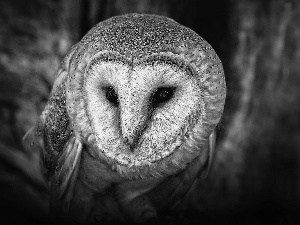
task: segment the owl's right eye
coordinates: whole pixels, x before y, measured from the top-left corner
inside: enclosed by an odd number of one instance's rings
[[[168,101],[173,97],[175,89],[174,87],[161,87],[156,90],[157,91],[153,94],[152,98],[152,102],[154,106],[156,106],[162,103],[164,103]]]
[[[110,87],[107,87],[105,91],[106,91],[106,98],[107,100],[115,105],[118,105],[119,101],[118,100],[118,96],[116,92],[113,87],[109,86]]]

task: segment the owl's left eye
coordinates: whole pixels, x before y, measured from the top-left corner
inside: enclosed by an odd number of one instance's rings
[[[172,97],[174,93],[175,88],[171,87],[160,87],[162,88],[158,88],[154,94],[152,98],[153,104],[158,104],[163,103],[169,101]]]
[[[107,100],[114,104],[114,105],[118,105],[119,101],[118,100],[118,96],[116,92],[113,87],[110,86],[106,88],[106,94],[105,92]]]

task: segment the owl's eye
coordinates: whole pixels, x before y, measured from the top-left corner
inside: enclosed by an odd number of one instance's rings
[[[154,94],[152,98],[153,104],[155,105],[166,102],[171,99],[174,93],[175,89],[176,88],[170,87],[160,87],[162,88],[158,88]]]
[[[118,100],[118,96],[113,87],[110,86],[106,88],[106,96],[107,100],[116,105],[118,105],[119,101]]]

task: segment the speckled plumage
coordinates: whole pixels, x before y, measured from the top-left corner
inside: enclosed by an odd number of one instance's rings
[[[132,204],[124,213],[138,221],[145,219],[142,212],[148,207],[153,214],[161,205],[153,193],[169,193],[160,198],[164,203],[170,195],[177,199],[171,191],[175,189],[178,196],[185,192],[192,183],[198,173],[203,173],[207,161],[211,161],[208,141],[222,114],[226,95],[224,75],[221,63],[211,46],[196,33],[172,20],[161,16],[136,14],[128,14],[103,21],[91,29],[79,43],[74,46],[59,68],[50,98],[37,125],[32,131],[35,135],[34,140],[38,139],[43,153],[41,157],[52,192],[52,204],[59,215],[60,210],[67,214],[75,215],[79,208],[85,206],[81,218],[82,222],[90,221],[91,211],[94,206],[100,204],[100,214],[115,214],[122,218],[122,212],[128,204]],[[151,108],[149,101],[151,95],[161,86],[173,86],[177,88],[173,98],[162,106],[157,108]],[[106,100],[102,89],[108,85],[113,85],[117,92],[120,106],[116,108]],[[107,191],[116,186],[114,200],[107,200]],[[146,202],[143,207],[133,206],[142,199]],[[101,207],[110,201],[114,202],[113,206]],[[100,196],[95,203],[95,195]],[[161,190],[167,186],[170,190]]]

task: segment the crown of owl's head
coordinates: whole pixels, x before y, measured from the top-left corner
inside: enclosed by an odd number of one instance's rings
[[[151,15],[129,14],[111,18],[98,24],[90,30],[78,44],[74,46],[68,57],[67,65],[66,100],[67,109],[75,134],[87,145],[89,153],[104,161],[119,173],[127,177],[148,177],[174,173],[198,156],[203,154],[203,165],[208,156],[204,149],[209,136],[219,121],[222,114],[226,95],[224,74],[220,60],[210,45],[195,32],[166,17]]]

